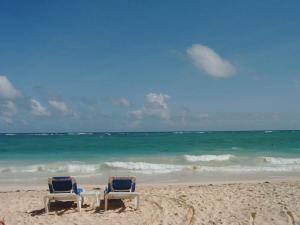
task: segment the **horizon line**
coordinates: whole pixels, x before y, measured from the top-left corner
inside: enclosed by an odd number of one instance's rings
[[[69,131],[49,132],[0,132],[0,135],[5,134],[61,134],[78,133],[86,134],[93,133],[91,134],[104,133],[168,133],[181,132],[185,133],[204,132],[252,132],[269,131],[273,132],[280,131],[300,131],[300,129],[259,129],[255,130],[179,130],[159,131]]]

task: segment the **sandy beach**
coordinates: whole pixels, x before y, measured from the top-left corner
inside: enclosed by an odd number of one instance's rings
[[[288,181],[259,181],[248,183],[204,184],[160,184],[156,185],[142,184],[136,187],[141,196],[140,205],[139,209],[135,210],[134,205],[134,201],[126,200],[111,200],[109,210],[104,213],[102,200],[100,208],[93,205],[93,199],[89,198],[84,202],[82,213],[76,212],[76,204],[68,203],[53,203],[49,215],[45,214],[43,203],[43,197],[47,192],[46,187],[25,187],[18,190],[1,189],[0,196],[0,218],[3,217],[6,225],[27,224],[55,224],[60,225],[83,224],[87,225],[102,224],[209,224],[245,224],[249,225],[256,224],[300,225],[300,180],[290,180]],[[86,185],[85,188],[89,190],[98,189],[101,193],[105,186]]]

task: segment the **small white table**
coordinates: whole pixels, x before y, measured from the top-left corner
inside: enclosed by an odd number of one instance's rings
[[[94,197],[96,199],[96,207],[100,207],[100,201],[101,195],[99,191],[86,191],[80,194],[83,198],[88,197]],[[95,205],[95,204],[93,204],[93,208]]]

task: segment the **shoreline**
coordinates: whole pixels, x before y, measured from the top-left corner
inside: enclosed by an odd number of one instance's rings
[[[150,186],[156,187],[177,186],[201,185],[203,186],[214,185],[218,185],[241,184],[248,184],[271,183],[294,182],[300,182],[300,175],[298,176],[291,176],[283,178],[282,177],[278,178],[267,177],[263,178],[249,179],[237,179],[221,180],[199,181],[191,182],[193,181],[181,182],[182,181],[174,182],[139,182],[137,179],[137,187],[142,187],[142,188]],[[45,185],[34,184],[30,185],[26,184],[19,184],[15,185],[11,184],[1,184],[0,189],[0,193],[6,192],[27,191],[44,191],[48,190],[48,185],[45,178]],[[98,184],[86,183],[78,183],[79,186],[84,188],[87,187],[87,189],[96,188],[100,187],[104,189],[108,184],[103,182]]]

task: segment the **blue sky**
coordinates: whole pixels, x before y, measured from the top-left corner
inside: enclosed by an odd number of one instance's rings
[[[242,130],[265,129],[300,129],[300,63],[300,18],[298,1],[107,1],[0,1],[0,132],[46,132],[69,131],[154,131],[177,130]]]

